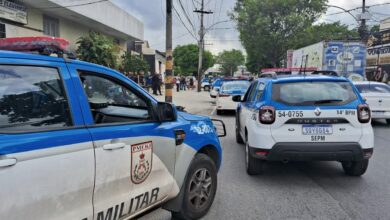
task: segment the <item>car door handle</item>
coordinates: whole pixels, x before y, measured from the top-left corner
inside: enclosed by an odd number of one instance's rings
[[[124,143],[112,143],[114,144],[109,144],[103,145],[103,149],[106,150],[110,150],[121,149],[125,147],[127,145]]]
[[[18,161],[14,158],[10,158],[8,159],[1,159],[0,162],[0,167],[6,167],[15,165],[17,162]]]

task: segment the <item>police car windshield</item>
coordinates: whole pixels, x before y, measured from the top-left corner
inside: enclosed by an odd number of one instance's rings
[[[390,86],[379,84],[358,84],[356,86],[360,93],[385,93],[390,94]]]
[[[357,99],[357,97],[351,85],[347,82],[317,82],[303,82],[281,83],[274,84],[272,88],[272,99],[277,102],[283,103],[283,104],[296,106],[325,105],[341,105],[349,103]]]

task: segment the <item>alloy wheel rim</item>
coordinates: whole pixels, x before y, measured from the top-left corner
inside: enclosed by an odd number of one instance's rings
[[[212,178],[209,171],[205,168],[199,168],[194,174],[191,179],[189,187],[189,200],[191,205],[196,209],[202,209],[207,203],[208,202],[211,195],[212,187]]]

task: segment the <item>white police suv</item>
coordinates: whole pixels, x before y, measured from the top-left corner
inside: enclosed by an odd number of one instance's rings
[[[185,219],[196,219],[205,215],[213,202],[217,187],[217,172],[221,164],[221,147],[212,121],[208,118],[177,111],[172,104],[158,102],[135,83],[114,70],[94,64],[62,58],[5,51],[0,51],[0,220],[53,220],[57,219],[70,220],[109,220],[129,219],[155,207],[162,207],[173,212],[174,217]]]
[[[246,148],[246,158],[245,158],[247,173],[251,175],[261,172],[262,166],[265,161],[311,161],[315,160],[326,161],[340,161],[346,174],[356,176],[364,174],[367,168],[369,159],[373,153],[374,141],[373,130],[371,126],[370,110],[355,87],[348,79],[323,76],[294,76],[296,77],[273,78],[265,78],[254,80],[244,97],[234,96],[234,100],[239,102],[236,117],[236,138],[238,143],[245,142]]]

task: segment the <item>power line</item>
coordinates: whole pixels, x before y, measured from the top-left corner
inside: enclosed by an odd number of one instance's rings
[[[178,0],[180,6],[182,10],[183,11],[185,16],[187,20],[193,29],[195,33],[196,31],[196,29],[189,16],[181,1],[182,0]]]
[[[189,33],[190,33],[192,37],[194,37],[195,40],[197,40],[197,39],[194,34],[195,33],[192,33],[186,25],[185,23],[178,12],[174,6],[173,7],[174,11],[179,19],[179,20],[188,32]]]
[[[346,13],[356,10],[363,8],[360,6],[358,7],[346,10],[341,12],[337,12],[329,14],[326,14],[327,16],[341,14]],[[378,4],[374,4],[369,6],[365,6],[368,8],[373,7],[386,5],[390,5],[390,3],[380,3]]]
[[[60,6],[44,7],[33,7],[36,9],[52,9],[65,8],[69,8],[82,6],[94,4],[100,3],[102,2],[106,2],[110,0],[99,0],[97,1],[96,1],[85,3],[70,5],[64,6]]]

